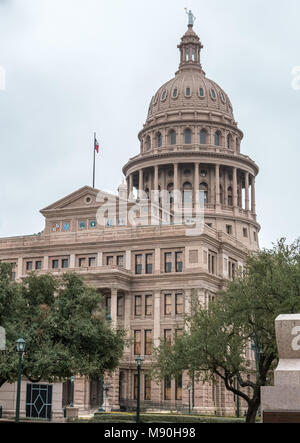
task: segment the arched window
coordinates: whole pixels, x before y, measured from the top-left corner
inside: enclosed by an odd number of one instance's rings
[[[146,138],[145,143],[145,150],[149,150],[151,147],[151,140],[149,134]]]
[[[174,194],[173,189],[174,191],[174,187],[173,183],[169,183],[167,187],[167,190],[169,194],[169,199],[171,205],[174,201]]]
[[[173,98],[176,98],[178,94],[178,91],[176,87],[173,91]]]
[[[227,136],[227,148],[230,149],[231,149],[232,141],[231,135],[229,133]]]
[[[204,97],[204,90],[201,86],[199,89],[199,95],[200,97]]]
[[[177,144],[176,143],[176,134],[175,130],[171,130],[169,133],[170,144],[173,145]]]
[[[156,136],[157,138],[157,147],[161,147],[162,145],[162,135],[159,131]]]
[[[200,193],[203,193],[204,199],[204,204],[207,204],[208,202],[208,187],[207,183],[203,182],[200,185]]]
[[[191,96],[191,91],[190,87],[187,87],[186,90],[186,96],[189,96],[187,97]]]
[[[233,194],[232,187],[228,187],[228,206],[233,206]]]
[[[204,129],[203,128],[200,132],[200,144],[206,144],[207,142],[207,131]]]
[[[192,187],[191,183],[187,182],[183,184],[183,199],[184,203],[192,203]]]
[[[214,142],[215,146],[220,146],[220,132],[216,131],[218,132],[215,132],[214,137]]]
[[[191,144],[191,139],[192,137],[191,130],[187,128],[186,130],[185,128],[184,134],[185,144]]]

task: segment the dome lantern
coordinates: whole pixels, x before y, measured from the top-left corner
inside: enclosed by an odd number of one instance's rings
[[[179,71],[186,69],[199,69],[203,73],[201,64],[200,63],[200,53],[203,46],[198,36],[193,29],[193,20],[189,16],[188,30],[181,39],[181,43],[177,46],[180,50],[180,60]]]

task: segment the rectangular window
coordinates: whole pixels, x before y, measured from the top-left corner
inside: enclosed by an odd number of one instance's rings
[[[32,261],[27,261],[26,264],[26,269],[27,271],[31,271],[33,266],[31,265],[33,265]]]
[[[253,236],[255,243],[257,240],[257,236],[255,231],[253,231]]]
[[[111,313],[111,296],[106,296],[105,299],[105,307],[106,315],[110,315]]]
[[[175,297],[176,303],[175,308],[176,306],[176,315],[182,315],[183,313],[183,295],[181,294],[176,294]]]
[[[151,400],[151,380],[150,376],[146,375],[145,374],[144,381],[144,399],[147,400]]]
[[[117,316],[122,317],[124,316],[124,295],[118,295],[117,300]]]
[[[172,311],[172,298],[171,294],[165,294],[164,299],[164,315],[171,315]]]
[[[41,270],[42,268],[42,261],[38,260],[40,261],[36,261],[35,265],[35,269],[37,270]]]
[[[216,255],[216,253],[212,251],[208,251],[208,272],[215,275],[216,273],[217,253]]]
[[[178,400],[182,400],[182,375],[180,375],[176,377],[175,382],[175,399]]]
[[[112,256],[107,256],[106,259],[106,264],[107,266],[111,266],[113,265],[113,261],[114,257]]]
[[[164,340],[166,344],[171,345],[172,343],[172,330],[170,329],[165,329],[164,332]]]
[[[164,400],[171,400],[171,378],[167,377],[165,377],[164,382]]]
[[[152,265],[153,255],[151,254],[146,254],[146,273],[148,274],[152,274],[152,267],[153,267]]]
[[[140,296],[135,296],[135,300],[134,311],[135,316],[141,316],[142,312],[142,297]]]
[[[248,236],[248,229],[247,228],[243,228],[243,235],[246,239]]]
[[[135,274],[139,274],[138,275],[142,274],[142,255],[140,254],[135,256]]]
[[[171,273],[172,271],[172,253],[165,253],[165,272],[167,273]]]
[[[236,276],[237,266],[237,262],[234,260],[229,258],[228,263],[228,274],[230,279],[234,280]]]
[[[68,268],[69,267],[69,263],[68,259],[62,259],[62,268]]]
[[[124,263],[124,258],[122,254],[121,256],[117,256],[117,266],[123,267]]]
[[[92,267],[96,266],[96,258],[94,257],[89,257],[88,261],[89,267]]]
[[[52,267],[53,269],[57,269],[59,266],[59,261],[57,259],[53,259],[55,260],[52,260]]]
[[[146,295],[145,300],[145,315],[148,316],[152,316],[152,295]]]
[[[182,252],[176,252],[175,254],[175,258],[176,272],[182,272],[183,270],[183,269]]]
[[[134,333],[134,355],[141,355],[141,330],[135,330]]]
[[[232,225],[226,225],[226,233],[230,235],[232,235]]]
[[[85,265],[85,263],[86,259],[84,258],[79,258],[78,263],[79,267],[84,267]]]
[[[152,330],[145,330],[145,355],[151,355],[152,353]]]

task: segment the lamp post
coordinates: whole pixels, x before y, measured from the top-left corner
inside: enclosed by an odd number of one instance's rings
[[[19,357],[18,368],[18,375],[17,390],[16,409],[16,413],[15,422],[19,424],[20,406],[20,399],[21,385],[22,365],[22,357],[25,350],[26,344],[25,340],[21,338],[19,338],[16,342],[16,346]]]
[[[136,361],[136,363],[138,372],[138,376],[137,393],[137,401],[136,418],[136,423],[139,423],[140,421],[140,373],[143,360],[141,356],[139,356],[135,359]]]
[[[191,389],[192,387],[190,383],[189,383],[187,387],[188,391],[188,402],[189,414],[191,414]]]
[[[73,408],[74,406],[74,385],[75,377],[73,376],[70,377],[71,387],[71,397],[69,406]]]
[[[105,410],[103,406],[104,400],[104,382],[103,377],[104,379],[103,373],[99,378],[99,382],[100,396],[99,394],[100,399],[99,403],[99,407],[97,412],[105,412]],[[110,314],[108,311],[106,314],[106,320],[109,324],[110,323],[112,319]]]

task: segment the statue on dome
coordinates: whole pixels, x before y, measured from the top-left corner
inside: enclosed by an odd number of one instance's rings
[[[188,25],[192,25],[193,26],[196,19],[196,18],[193,14],[191,10],[188,11],[186,7],[185,9],[186,13],[188,16]]]

